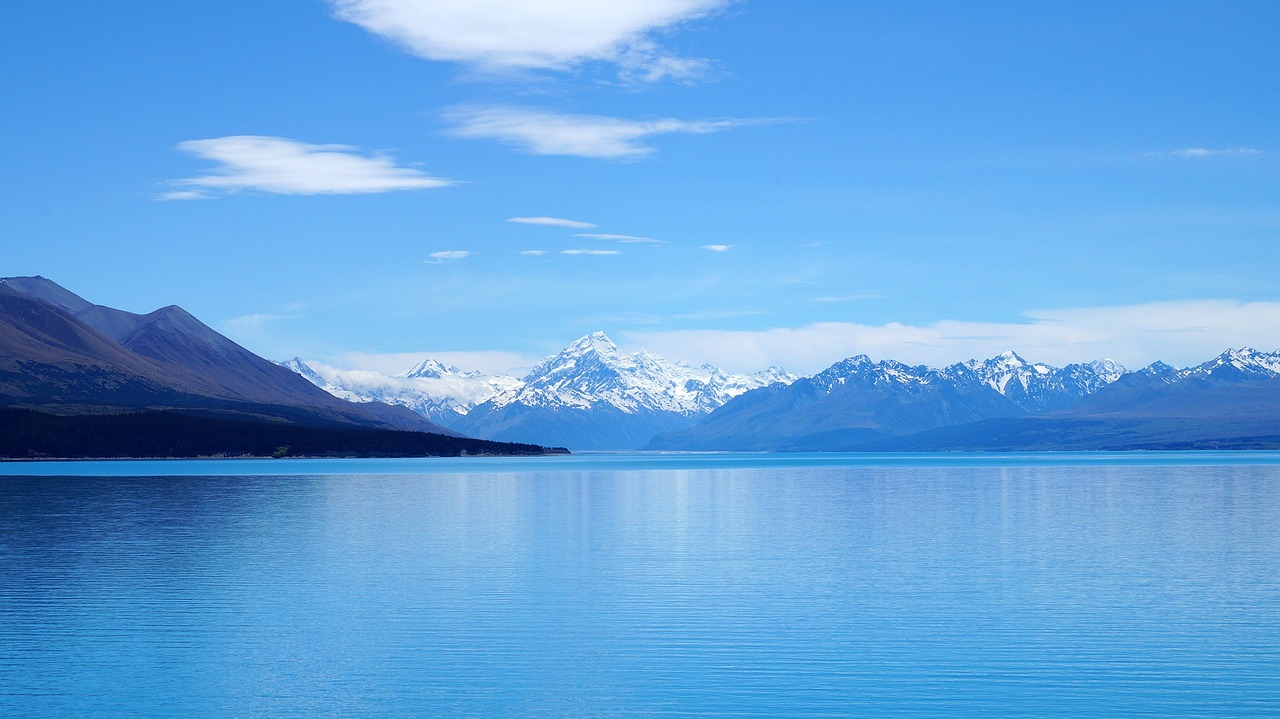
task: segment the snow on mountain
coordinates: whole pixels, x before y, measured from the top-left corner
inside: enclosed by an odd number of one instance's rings
[[[896,386],[902,387],[923,386],[938,378],[936,371],[923,366],[909,366],[893,360],[883,360],[875,363],[867,355],[858,355],[840,361],[811,378],[810,382],[819,392],[828,394],[841,387],[852,385],[866,388]]]
[[[775,367],[751,375],[729,374],[709,365],[697,367],[671,362],[656,354],[644,350],[626,354],[602,332],[595,332],[573,342],[558,354],[543,361],[525,377],[521,386],[493,398],[490,404],[497,409],[513,404],[552,409],[567,408],[586,410],[603,405],[611,406],[629,414],[645,411],[665,412],[686,416],[705,415],[733,397],[753,389],[777,382],[789,383],[797,377]]]
[[[1041,363],[1030,363],[1011,350],[983,361],[971,360],[951,366],[939,371],[956,380],[970,379],[981,383],[995,390],[1028,412],[1037,413],[1063,408],[1114,382],[1126,372],[1125,368],[1112,360],[1104,359],[1082,364],[1072,364],[1059,368]]]
[[[1237,349],[1228,349],[1214,359],[1183,371],[1183,376],[1239,380],[1254,378],[1259,379],[1267,379],[1280,376],[1280,351],[1269,353],[1259,351],[1248,346]]]
[[[1234,382],[1269,379],[1280,377],[1280,351],[1269,353],[1246,347],[1228,349],[1215,358],[1195,366],[1179,369],[1160,361],[1155,362],[1133,373],[1138,378],[1159,384],[1170,384],[1189,379],[1196,379],[1223,382]]]
[[[1162,361],[1157,361],[1131,374],[1136,377],[1162,384],[1170,384],[1184,378],[1187,371],[1178,369]]]
[[[979,385],[987,387],[1002,395],[1027,412],[1041,412],[1067,406],[1115,381],[1125,373],[1125,369],[1113,360],[1101,360],[1059,368],[1041,363],[1030,363],[1011,350],[985,361],[971,360],[939,369],[922,366],[911,366],[892,360],[873,361],[865,355],[858,355],[838,362],[810,379],[813,386],[821,392],[830,393],[838,387],[853,384],[867,389],[897,387],[910,392],[936,383],[955,387]]]
[[[1126,370],[1109,359],[1058,368],[1041,363],[1031,363],[1010,351],[985,361],[972,360],[940,369],[888,360],[874,361],[862,354],[839,361],[818,374],[786,386],[749,392],[731,401],[691,428],[656,435],[644,449],[656,450],[823,451],[856,449],[885,438],[989,419],[1007,419],[1044,413],[1068,407],[1117,381]]]
[[[502,375],[492,376],[477,372],[465,372],[428,359],[400,375],[392,376],[369,370],[343,370],[319,363],[307,363],[296,358],[280,364],[294,371],[335,396],[355,402],[376,402],[404,406],[424,416],[448,426],[477,405],[501,393],[509,391],[521,383],[517,378]]]
[[[454,366],[447,366],[434,359],[427,358],[406,371],[396,376],[412,379],[438,379],[455,375],[473,377],[483,376],[483,374],[475,371],[465,372]]]
[[[729,374],[708,365],[697,367],[671,362],[651,352],[624,353],[601,331],[580,338],[556,355],[546,359],[522,379],[462,370],[428,358],[395,377],[366,370],[344,370],[317,363],[307,363],[297,358],[281,363],[337,397],[358,402],[379,402],[404,406],[444,425],[482,434],[501,421],[492,417],[510,406],[550,411],[576,410],[588,412],[604,408],[624,415],[659,414],[692,419],[706,415],[740,393],[779,382],[790,383],[797,377],[775,366],[754,374]],[[464,417],[483,404],[485,421],[467,421]]]
[[[682,363],[673,363],[649,351],[624,353],[605,334],[598,332],[582,337],[534,368],[519,386],[478,406],[458,423],[457,429],[479,437],[507,440],[536,441],[544,445],[597,450],[632,449],[641,446],[658,433],[687,428],[734,397],[776,382],[792,382],[795,377],[775,367],[752,375],[731,375],[711,366],[692,367]]]

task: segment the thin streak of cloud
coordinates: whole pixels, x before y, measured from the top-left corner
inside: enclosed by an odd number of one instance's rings
[[[534,155],[563,155],[594,159],[636,159],[654,153],[654,148],[645,140],[663,134],[709,134],[736,128],[781,122],[778,118],[699,120],[662,119],[654,120],[633,120],[596,115],[562,114],[549,111],[509,106],[455,106],[444,111],[442,118],[453,127],[447,132],[457,138],[494,140]]]
[[[257,332],[269,323],[298,318],[301,315],[278,313],[256,313],[228,319],[220,323],[223,328],[235,333],[246,334]]]
[[[723,244],[710,244],[701,246],[701,248],[718,253],[723,253],[728,251],[734,247],[733,245]]]
[[[573,236],[592,239],[615,241],[622,243],[637,244],[668,244],[664,241],[646,237],[620,234],[602,233],[578,233]]]
[[[561,255],[593,255],[600,256],[617,255],[621,252],[617,250],[573,249],[561,250]]]
[[[176,190],[158,194],[155,199],[168,201],[171,200],[202,200],[215,199],[217,195],[201,190]]]
[[[532,217],[513,217],[506,220],[508,222],[532,225],[561,227],[575,229],[591,229],[597,227],[593,223],[569,219],[543,216],[536,216]]]
[[[439,264],[448,262],[452,262],[464,259],[474,253],[461,250],[449,250],[447,251],[441,251],[433,252],[428,255],[431,259],[424,261],[430,264]]]
[[[547,250],[526,250],[518,253],[525,256],[541,256],[547,254]]]
[[[399,166],[391,158],[381,155],[367,156],[359,155],[354,147],[336,144],[316,145],[286,138],[262,136],[229,136],[180,142],[176,149],[220,164],[207,174],[170,182],[176,189],[160,194],[157,199],[172,200],[205,199],[245,191],[290,195],[345,194],[363,194],[405,190],[438,188],[450,185],[455,181],[430,176],[420,170]]]
[[[1249,147],[1214,149],[1195,147],[1190,147],[1167,151],[1147,152],[1148,156],[1171,156],[1185,158],[1199,158],[1229,156],[1255,156],[1263,154],[1263,150]]]

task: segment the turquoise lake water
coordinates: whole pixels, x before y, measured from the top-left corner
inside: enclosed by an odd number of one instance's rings
[[[1032,717],[1280,717],[1280,454],[1270,453],[999,455],[592,455],[527,459],[331,460],[0,463],[0,717]]]

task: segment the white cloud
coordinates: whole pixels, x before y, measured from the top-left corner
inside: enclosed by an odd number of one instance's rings
[[[162,193],[155,199],[164,200],[197,200],[214,199],[215,196],[207,192],[199,190],[177,190]]]
[[[209,174],[172,182],[178,189],[160,195],[159,200],[203,199],[241,191],[256,191],[277,194],[297,195],[378,193],[399,190],[435,188],[454,184],[451,180],[432,177],[417,169],[397,166],[391,158],[380,155],[370,157],[356,154],[355,148],[345,145],[314,145],[286,138],[259,136],[230,136],[180,142],[176,149],[219,163]]]
[[[680,120],[671,118],[654,120],[631,120],[597,115],[561,114],[543,110],[506,106],[456,106],[445,111],[442,117],[454,127],[448,132],[458,138],[496,140],[536,155],[565,155],[596,159],[632,159],[651,154],[655,149],[644,142],[649,138],[665,134],[708,134],[740,127],[779,122],[775,119]]]
[[[619,234],[601,233],[580,233],[573,236],[591,239],[607,240],[633,244],[641,243],[646,244],[666,244],[664,241],[646,237]]]
[[[567,255],[596,255],[603,256],[620,254],[619,250],[605,250],[583,249],[565,249],[567,250],[562,250],[560,254]]]
[[[521,255],[528,256],[541,256],[547,254],[547,250],[527,250],[519,252]]]
[[[713,252],[721,253],[726,252],[731,249],[734,245],[720,244],[711,244],[702,246],[702,248]]]
[[[264,348],[275,346],[282,333],[282,322],[287,326],[288,321],[306,316],[302,313],[303,305],[298,303],[289,303],[272,312],[254,313],[217,321],[218,329],[229,338],[263,356],[271,356],[271,351],[264,352]]]
[[[562,227],[574,229],[591,229],[597,226],[592,223],[569,219],[540,216],[533,217],[513,217],[506,220],[508,222],[533,225]]]
[[[1169,155],[1186,158],[1198,158],[1218,156],[1251,156],[1264,154],[1262,150],[1248,147],[1217,149],[1191,147],[1177,149],[1169,151],[1146,153],[1150,155]]]
[[[431,264],[435,264],[460,260],[470,256],[473,252],[458,250],[452,250],[448,251],[441,251],[433,252],[428,256],[432,259],[425,261]]]
[[[866,354],[874,358],[940,366],[972,358],[988,358],[1011,348],[1029,360],[1061,365],[1108,357],[1136,369],[1159,359],[1180,367],[1208,360],[1228,347],[1249,346],[1269,351],[1280,347],[1280,302],[1243,302],[1227,300],[1188,300],[1121,306],[1041,310],[1024,313],[1025,322],[997,323],[944,320],[927,325],[831,323],[757,331],[685,330],[657,332],[633,332],[622,335],[628,344],[641,346],[669,357],[696,363],[708,362],[736,371],[752,371],[773,364],[803,372],[815,372],[851,355]]]
[[[396,43],[413,54],[426,59],[464,63],[483,72],[502,73],[517,70],[567,70],[589,60],[616,64],[624,77],[654,81],[666,78],[689,79],[704,73],[708,64],[705,60],[677,57],[665,51],[650,37],[654,33],[709,14],[729,4],[726,0],[541,0],[330,0],[335,16]]]

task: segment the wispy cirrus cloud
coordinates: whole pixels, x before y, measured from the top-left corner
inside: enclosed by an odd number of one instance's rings
[[[540,70],[563,71],[591,61],[616,65],[622,78],[652,82],[667,79],[690,80],[704,74],[709,65],[706,60],[680,57],[662,48],[654,39],[655,34],[708,15],[728,5],[731,0],[545,0],[541,2],[515,0],[329,0],[335,16],[389,40],[413,54],[429,60],[458,62],[484,73],[506,74],[515,71]]]
[[[565,255],[591,255],[602,256],[617,255],[621,252],[617,250],[579,249],[568,249],[560,251],[560,254]]]
[[[542,256],[547,254],[549,252],[546,250],[525,250],[518,253],[524,256]]]
[[[431,176],[417,169],[397,165],[393,159],[383,155],[363,156],[352,146],[336,144],[317,145],[280,137],[242,135],[185,141],[177,145],[178,150],[218,163],[208,174],[169,182],[175,189],[160,195],[158,199],[173,200],[207,199],[243,191],[290,195],[361,194],[444,187],[455,182]]]
[[[665,241],[647,237],[619,234],[603,233],[578,233],[573,236],[591,239],[614,241],[629,244],[667,244]]]
[[[468,257],[473,253],[469,251],[457,250],[450,250],[446,251],[441,251],[433,252],[428,255],[430,259],[425,261],[430,264],[438,264],[456,261],[464,259]]]
[[[1254,156],[1263,154],[1262,150],[1256,148],[1246,147],[1215,149],[1196,147],[1190,147],[1171,150],[1144,153],[1150,156],[1170,156],[1186,158],[1199,158],[1229,156]]]
[[[256,313],[223,320],[220,324],[222,328],[228,331],[242,335],[255,333],[261,331],[267,324],[285,320],[296,319],[302,315],[287,313]]]
[[[217,321],[218,328],[231,339],[242,344],[260,347],[273,345],[281,333],[281,325],[288,326],[289,321],[305,318],[305,306],[300,303],[288,303],[272,311],[248,314]]]
[[[1230,300],[1185,300],[1128,305],[1028,311],[1023,322],[1002,323],[943,320],[924,325],[890,323],[881,325],[835,322],[754,331],[686,330],[624,333],[624,340],[672,358],[698,363],[708,362],[732,370],[750,371],[773,364],[804,372],[816,372],[843,358],[859,354],[939,367],[972,358],[988,358],[1011,348],[1028,359],[1060,365],[1109,357],[1135,370],[1158,359],[1180,366],[1207,361],[1228,347],[1250,346],[1269,351],[1280,346],[1280,302],[1242,302]]]
[[[723,244],[710,244],[701,246],[701,248],[717,253],[723,253],[728,251],[734,247],[733,245]]]
[[[441,116],[452,126],[448,133],[454,137],[498,141],[534,155],[562,155],[596,159],[635,159],[654,153],[654,148],[646,142],[656,136],[668,134],[709,134],[742,127],[774,123],[784,121],[774,118],[699,120],[662,119],[652,120],[634,120],[587,114],[562,114],[544,110],[510,106],[465,106],[449,107]]]
[[[575,229],[591,229],[597,227],[593,223],[569,219],[543,216],[534,216],[532,217],[512,217],[505,220],[508,222],[541,226],[548,226],[561,227]]]

